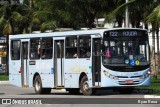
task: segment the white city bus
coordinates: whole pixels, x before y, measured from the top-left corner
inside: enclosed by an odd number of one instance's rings
[[[9,35],[9,80],[11,84],[22,87],[25,86],[30,87],[34,87],[36,94],[48,94],[52,91],[50,90],[59,88],[66,89],[69,93],[74,94],[81,92],[85,95],[90,95],[94,93],[97,88],[103,88],[112,87],[120,91],[127,88],[128,92],[132,91],[133,87],[140,86],[150,86],[150,76],[149,49],[148,34],[146,30],[133,28],[128,29],[124,28],[117,28],[113,29],[104,29],[76,31],[56,32],[49,33],[29,34]]]

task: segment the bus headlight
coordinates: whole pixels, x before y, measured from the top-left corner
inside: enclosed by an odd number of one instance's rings
[[[151,71],[148,71],[149,76],[151,73]]]
[[[149,75],[149,73],[145,73],[147,74],[141,76],[140,79],[144,79],[148,77]]]
[[[112,79],[119,79],[119,78],[109,73],[107,73],[109,72],[105,70],[103,71],[105,75],[106,76]]]

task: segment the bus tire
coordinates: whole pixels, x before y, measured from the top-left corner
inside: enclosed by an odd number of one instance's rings
[[[89,88],[88,80],[87,76],[85,76],[81,79],[80,88],[80,89],[83,95],[92,95],[92,88]]]
[[[51,93],[51,88],[42,88],[42,83],[41,79],[39,75],[37,75],[34,80],[34,85],[35,93],[38,94],[47,94]]]

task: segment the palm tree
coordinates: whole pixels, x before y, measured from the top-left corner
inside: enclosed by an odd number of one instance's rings
[[[160,67],[159,62],[159,56],[160,58],[159,49],[159,34],[160,20],[160,5],[158,5],[158,6],[154,8],[152,12],[149,14],[147,18],[147,22],[152,23],[152,35],[153,39],[152,37],[153,41],[153,51],[155,51],[155,33],[157,37],[157,54],[158,58],[157,56],[158,60],[157,58],[158,62],[158,71],[156,72],[154,72],[154,76],[156,80],[157,76],[158,72],[159,74],[159,65]],[[155,56],[154,54],[154,59],[153,59],[155,62]],[[154,68],[155,70],[155,67]]]
[[[136,0],[130,0],[130,1],[126,3],[125,0],[113,0],[114,2],[114,6],[113,4],[112,9],[109,14],[106,14],[106,21],[109,22],[110,20],[114,20],[118,23],[118,27],[122,27],[122,25],[125,19],[124,18],[126,7],[127,5],[129,9],[129,15],[132,26],[133,27],[135,27],[136,23],[136,22],[140,23],[139,19],[141,18],[138,18],[142,16],[138,14],[139,12],[137,12],[138,10],[138,8],[135,9],[135,5],[136,7],[138,6],[136,5],[135,4]],[[135,17],[135,14],[137,14],[139,15],[136,15]],[[139,25],[138,23],[137,27]],[[133,17],[134,16],[134,19]]]
[[[1,28],[0,26],[1,35],[4,34],[2,35],[6,35],[7,47],[7,56],[6,58],[7,68],[9,68],[8,66],[9,63],[8,62],[9,45],[8,40],[9,42],[9,34],[13,34],[22,33],[26,26],[25,24],[27,23],[27,20],[24,19],[26,19],[25,14],[27,10],[25,5],[21,6],[23,5],[19,5],[16,3],[19,3],[19,0],[16,1],[18,2],[14,1],[14,3],[9,0],[10,1],[5,4],[1,5],[0,6],[0,24]],[[10,74],[8,73],[9,69],[7,71],[7,75]]]
[[[34,4],[36,5],[32,6],[38,9],[34,12],[34,15],[33,15],[35,19],[40,21],[41,27],[50,25],[54,25],[55,22],[56,24],[56,26],[59,27],[73,27],[74,29],[78,29],[81,27],[87,27],[91,28],[95,27],[95,25],[94,23],[96,18],[103,17],[103,13],[107,10],[111,3],[109,5],[109,2],[105,0],[44,0],[46,1],[40,0],[35,0],[36,3]],[[45,4],[45,7],[41,8],[41,3]],[[49,24],[45,24],[43,23],[51,22],[51,21],[53,22]],[[46,15],[43,15],[44,14]]]

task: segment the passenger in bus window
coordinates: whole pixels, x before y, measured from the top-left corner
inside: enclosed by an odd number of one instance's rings
[[[117,56],[116,51],[114,47],[113,46],[110,50],[110,56],[113,57]]]
[[[38,48],[37,53],[37,57],[35,58],[39,59],[40,58],[40,54],[41,50],[42,49]]]
[[[124,58],[127,59],[129,59],[129,53],[127,49],[126,49],[124,54]]]
[[[85,53],[85,51],[86,50],[82,49],[80,51],[80,57],[84,57]]]
[[[107,50],[106,53],[106,57],[109,58],[111,57],[110,52],[110,50]]]
[[[46,58],[46,54],[45,49],[42,49],[42,59]]]
[[[35,53],[32,49],[31,54],[31,59],[34,59],[35,57]]]
[[[73,54],[74,59],[75,58],[78,57],[77,53]]]

